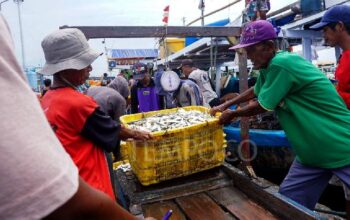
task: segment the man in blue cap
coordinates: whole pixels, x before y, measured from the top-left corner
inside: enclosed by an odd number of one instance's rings
[[[329,9],[324,15],[321,20],[321,22],[310,27],[312,29],[323,30],[323,36],[327,45],[332,47],[339,46],[343,51],[341,56],[339,60],[338,66],[335,73],[335,77],[338,81],[337,88],[338,93],[343,99],[349,110],[350,108],[350,5],[338,5]]]
[[[350,187],[350,112],[333,86],[323,73],[312,64],[296,54],[277,50],[274,40],[277,36],[273,27],[268,21],[260,20],[247,24],[243,29],[239,45],[235,45],[232,49],[244,48],[255,69],[259,69],[260,74],[254,87],[249,89],[231,100],[219,106],[212,108],[211,113],[222,112],[219,121],[223,125],[238,117],[250,116],[269,111],[275,111],[291,145],[296,155],[296,159],[293,163],[288,174],[281,185],[279,192],[310,209],[313,209],[331,177],[335,175],[343,182],[347,189]],[[236,110],[228,110],[229,106],[247,102],[248,100],[249,104]],[[345,190],[346,198],[350,198],[349,190]]]

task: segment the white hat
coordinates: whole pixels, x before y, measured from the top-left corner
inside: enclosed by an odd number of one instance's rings
[[[68,69],[74,69],[79,70],[83,69],[91,64],[96,58],[102,54],[98,52],[91,49],[84,34],[78,29],[72,28],[62,29],[55,31],[44,38],[41,44],[45,55],[46,62],[44,66],[40,72],[45,75],[52,75],[63,70]]]

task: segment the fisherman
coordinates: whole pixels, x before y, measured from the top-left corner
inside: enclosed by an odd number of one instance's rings
[[[1,165],[0,174],[1,178],[0,185],[1,190],[0,209],[0,219],[103,219],[107,220],[116,219],[134,220],[138,219],[122,208],[106,195],[91,187],[79,176],[77,168],[52,131],[36,99],[26,81],[19,64],[15,57],[15,53],[9,27],[2,16],[0,16],[0,40],[1,56],[0,71],[7,74],[0,74],[0,87],[5,89],[0,93],[0,101],[6,108],[0,108],[1,123],[0,128],[0,138],[1,152],[0,157]],[[16,117],[7,117],[11,114],[16,114]],[[18,175],[20,170],[26,171]],[[17,102],[13,101],[15,95]],[[21,146],[19,151],[17,146]],[[155,218],[146,218],[150,220]]]
[[[328,10],[323,16],[321,22],[317,24],[310,27],[312,29],[323,30],[323,34],[326,45],[333,47],[338,46],[342,49],[342,54],[339,60],[337,68],[336,67],[335,77],[338,83],[336,88],[339,94],[343,99],[349,110],[350,108],[350,5],[336,5]]]
[[[158,94],[156,93],[156,89],[154,81],[151,76],[148,72],[147,65],[143,63],[137,63],[133,65],[133,79],[137,80],[137,83],[132,86],[131,91],[131,113],[145,112],[154,111],[162,109],[163,105]]]
[[[113,79],[107,86],[108,87],[113,89],[119,93],[125,100],[127,100],[130,94],[129,88],[128,86],[128,82],[124,76],[125,75],[119,75]]]
[[[349,200],[350,174],[350,113],[336,90],[324,74],[313,65],[296,54],[284,51],[277,51],[275,41],[276,33],[272,25],[268,21],[260,20],[246,24],[241,35],[240,44],[230,49],[244,48],[255,69],[260,69],[260,74],[254,88],[249,89],[226,103],[211,109],[211,114],[223,112],[219,119],[221,124],[225,124],[238,117],[245,116],[251,116],[275,110],[282,126],[296,154],[296,158],[291,167],[288,174],[281,185],[279,192],[305,206],[310,209],[314,209],[315,205],[333,174],[337,176],[346,185],[345,197]],[[236,110],[228,110],[229,106],[249,102],[249,104]]]
[[[45,56],[46,62],[41,72],[46,75],[53,75],[54,81],[52,87],[43,98],[41,104],[48,120],[53,130],[62,144],[77,166],[81,177],[92,186],[107,194],[113,199],[115,198],[112,187],[104,151],[110,152],[119,146],[119,141],[131,138],[142,140],[150,139],[151,135],[149,133],[129,129],[116,124],[113,120],[102,111],[93,99],[80,93],[76,90],[77,86],[83,84],[88,77],[91,70],[92,70],[91,63],[101,54],[91,49],[84,35],[80,30],[72,28],[58,30],[45,37],[42,42],[42,46]]]
[[[191,80],[196,83],[199,87],[203,97],[203,105],[207,107],[212,107],[220,104],[220,100],[215,92],[212,87],[208,73],[195,67],[193,62],[192,59],[183,59],[180,67],[187,80],[188,79]]]
[[[203,98],[199,87],[196,83],[191,80],[187,79],[181,79],[177,73],[173,71],[163,71],[162,67],[158,67],[158,70],[155,75],[155,84],[157,89],[157,93],[164,97],[166,105],[166,108],[170,108],[190,106],[203,106]],[[169,80],[164,80],[162,85],[162,77],[164,77],[164,74],[168,74]]]

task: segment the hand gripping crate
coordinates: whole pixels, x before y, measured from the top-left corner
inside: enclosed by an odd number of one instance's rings
[[[224,161],[226,142],[224,137],[223,126],[219,125],[217,117],[208,121],[198,124],[182,128],[156,132],[152,133],[155,138],[152,140],[143,142],[130,140],[126,141],[128,156],[133,172],[135,173],[142,185],[149,185],[174,178],[188,175],[222,165]],[[158,114],[164,114],[178,111],[179,108],[122,116],[120,120],[126,127],[128,123]],[[207,108],[200,106],[190,106],[182,108],[186,110],[198,110],[202,112],[209,112]]]

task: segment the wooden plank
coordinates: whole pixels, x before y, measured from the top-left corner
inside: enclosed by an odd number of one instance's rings
[[[264,208],[268,210],[276,216],[286,220],[303,219],[307,220],[316,219],[315,214],[310,210],[294,202],[294,203],[289,201],[278,193],[278,189],[272,184],[259,178],[255,179],[251,179],[241,171],[229,164],[225,163],[223,169],[232,177],[235,187],[246,195],[255,202]]]
[[[126,199],[129,203],[128,205],[132,206],[140,204],[169,200],[181,196],[185,196],[201,192],[215,189],[223,187],[232,185],[232,181],[230,177],[224,172],[219,168],[214,168],[214,169],[202,172],[185,177],[174,179],[157,184],[149,186],[142,186],[138,181],[135,176],[132,178],[127,178],[126,174],[118,170],[116,174],[125,195]]]
[[[201,194],[190,195],[192,196],[181,197],[176,199],[176,203],[179,205],[184,212],[187,217],[192,220],[224,220],[235,219],[233,216],[228,213],[227,213],[220,208],[210,197],[203,193],[199,193]]]
[[[266,219],[273,220],[278,219],[269,212],[250,200],[248,197],[234,187],[227,187],[215,190],[209,192],[209,195],[218,203],[225,207],[236,217],[241,220],[262,219]]]
[[[165,26],[69,26],[65,25],[60,27],[60,29],[69,28],[77,28],[81,30],[85,35],[88,39],[97,38],[152,38],[173,37],[217,37],[236,36],[240,36],[240,27],[209,27],[207,26],[203,27],[197,26],[193,27],[177,26],[168,26],[166,31]]]
[[[166,201],[162,202],[158,202],[149,204],[146,204],[142,205],[142,209],[144,214],[144,217],[153,217],[157,219],[161,220],[167,212],[168,210],[172,210],[173,212],[170,219],[173,220],[186,220],[186,218],[182,211],[181,211],[177,205],[177,204],[172,201]]]

